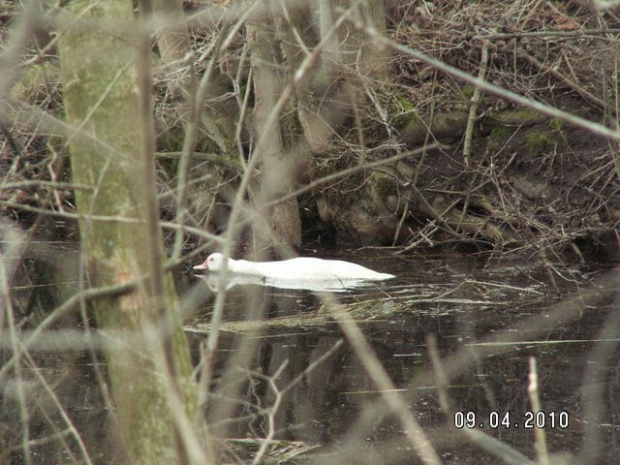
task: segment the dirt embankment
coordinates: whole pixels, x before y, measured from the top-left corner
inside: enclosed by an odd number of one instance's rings
[[[618,143],[596,135],[583,127],[576,127],[493,94],[483,92],[409,53],[385,49],[391,61],[387,79],[371,79],[344,65],[320,100],[316,95],[296,96],[283,116],[283,134],[300,136],[284,142],[299,172],[300,209],[305,245],[398,245],[407,248],[468,243],[481,248],[501,247],[547,254],[567,252],[581,261],[592,255],[605,259],[619,257],[617,229],[620,216]],[[495,1],[467,3],[438,0],[434,2],[386,2],[387,36],[400,44],[516,94],[614,129],[618,116],[618,74],[614,65],[620,57],[620,20],[615,9],[597,13],[574,2],[537,2],[527,10],[517,2]],[[40,211],[72,212],[75,204],[61,127],[52,115],[63,114],[57,59],[51,44],[46,56],[26,67],[11,90],[10,100],[28,105],[9,106],[15,121],[5,128],[0,167],[14,186],[0,191],[3,214],[30,226]],[[186,202],[190,205],[191,224],[219,234],[225,231],[231,201],[247,160],[241,160],[239,146],[249,158],[253,139],[235,106],[248,74],[242,68],[226,71],[243,52],[244,36],[239,34],[239,47],[231,46],[213,76],[189,174]],[[156,105],[162,214],[166,219],[175,219],[177,170],[185,136],[183,107],[173,93],[175,82],[162,70],[156,72]],[[314,97],[324,107],[337,109],[338,116],[326,124],[312,105]],[[192,46],[200,53],[208,47],[208,33],[195,29]],[[357,79],[357,101],[349,106],[350,94],[344,91],[348,79]],[[308,137],[309,117],[323,121],[318,134]],[[325,181],[324,177],[356,167],[360,170]],[[391,157],[400,157],[396,162],[375,164]],[[182,62],[178,72],[188,72],[189,66]],[[245,121],[251,120],[251,107]]]
[[[379,148],[365,161],[370,162],[437,141],[443,146],[333,183],[333,188],[317,187],[318,215],[338,241],[361,244],[397,244],[407,246],[433,246],[457,242],[474,244],[483,248],[499,246],[546,254],[567,253],[580,260],[590,257],[618,259],[617,225],[620,220],[620,166],[617,143],[593,134],[587,128],[570,126],[561,120],[514,104],[495,95],[475,92],[475,88],[404,54],[393,55],[393,84],[382,88],[381,103],[389,112],[390,134],[379,124],[373,140]],[[611,65],[619,59],[620,22],[613,12],[601,15],[573,4],[550,2],[536,4],[535,11],[506,10],[506,2],[496,1],[457,9],[453,2],[436,2],[431,6],[391,9],[391,34],[399,42],[510,91],[593,122],[614,127],[616,119],[617,77]],[[345,144],[334,147],[332,152],[347,157]],[[349,156],[349,165],[359,163],[359,156]],[[369,119],[378,117],[368,105]]]

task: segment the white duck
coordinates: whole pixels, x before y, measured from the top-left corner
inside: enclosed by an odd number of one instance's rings
[[[328,260],[316,258],[300,257],[282,261],[272,262],[256,262],[228,259],[227,266],[231,273],[255,276],[270,279],[286,281],[317,280],[385,280],[396,277],[394,275],[376,272],[360,265],[340,260]],[[194,267],[195,270],[207,270],[216,272],[221,271],[224,265],[224,256],[219,253],[212,253],[203,264]]]

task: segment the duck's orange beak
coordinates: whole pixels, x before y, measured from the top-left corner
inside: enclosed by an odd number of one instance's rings
[[[208,266],[206,261],[201,264],[193,267],[194,270],[203,270],[208,269]]]

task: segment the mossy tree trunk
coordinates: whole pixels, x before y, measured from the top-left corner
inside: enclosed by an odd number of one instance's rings
[[[125,282],[150,274],[151,252],[147,246],[149,233],[145,220],[146,196],[152,191],[143,181],[146,166],[141,157],[139,95],[135,76],[136,40],[127,32],[135,30],[131,1],[111,0],[104,2],[82,0],[69,3],[63,14],[69,29],[63,31],[59,45],[64,100],[67,122],[77,129],[69,141],[73,182],[91,187],[91,191],[76,191],[77,209],[83,217],[80,224],[86,273],[90,286],[104,286]],[[156,298],[151,280],[145,280],[131,294],[99,300],[93,303],[100,331],[109,333],[106,354],[120,431],[133,464],[177,463],[187,456],[187,439],[182,437],[181,424],[190,424],[195,414],[195,388],[191,378],[192,368],[187,344],[180,321],[175,290],[171,279],[164,277],[162,296]],[[101,221],[101,216],[116,217],[118,221]],[[153,239],[162,248],[161,237],[157,233]],[[167,311],[164,319],[157,308]]]

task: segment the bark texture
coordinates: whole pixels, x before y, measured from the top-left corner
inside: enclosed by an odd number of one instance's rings
[[[278,71],[278,65],[281,60],[275,33],[277,27],[273,21],[248,24],[247,29],[252,56],[251,61],[254,74],[255,101],[254,112],[254,130],[256,137],[267,138],[266,149],[262,155],[262,164],[263,170],[257,208],[287,194],[294,186],[297,175],[297,165],[294,153],[286,150],[280,123],[265,128],[265,122],[275,106],[283,87],[282,78]],[[298,246],[301,241],[301,224],[297,199],[294,197],[280,202],[266,210],[265,218],[269,231],[259,226],[259,243],[268,243],[279,242],[289,245]]]
[[[113,0],[102,3],[86,0],[70,3],[65,14],[79,15],[82,26],[68,18],[69,29],[63,32],[59,45],[63,91],[67,122],[76,129],[69,139],[73,182],[91,187],[91,191],[81,190],[76,193],[78,212],[83,216],[80,227],[87,278],[91,286],[103,286],[126,282],[149,273],[149,256],[145,243],[147,228],[143,220],[146,188],[141,181],[143,165],[140,155],[140,136],[138,98],[134,69],[135,51],[128,33],[133,14],[130,1]],[[166,318],[166,328],[158,318],[157,307],[148,284],[140,285],[132,294],[96,301],[94,307],[100,331],[109,332],[110,343],[105,350],[121,433],[133,464],[177,463],[180,448],[169,403],[170,398],[162,339],[171,337],[180,396],[187,413],[193,416],[195,404],[189,352],[178,314],[176,295],[172,281],[166,276],[163,304],[173,317]],[[98,220],[98,216],[116,217],[118,221]]]

